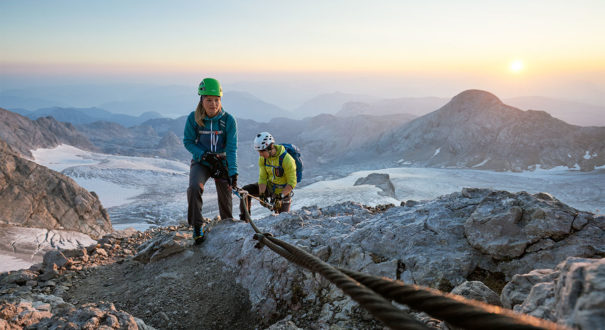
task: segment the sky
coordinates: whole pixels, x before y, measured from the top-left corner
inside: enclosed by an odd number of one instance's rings
[[[283,90],[306,95],[324,92],[362,93],[381,97],[452,96],[465,89],[476,88],[488,90],[502,97],[533,95],[556,96],[605,106],[605,0],[549,1],[371,1],[204,1],[182,0],[168,1],[114,0],[89,2],[74,0],[37,1],[29,0],[12,1],[0,0],[0,90],[33,86],[88,83],[148,83],[160,85],[197,85],[202,77],[213,76],[223,82],[224,87],[241,90],[250,87],[250,91],[266,98],[284,99]]]

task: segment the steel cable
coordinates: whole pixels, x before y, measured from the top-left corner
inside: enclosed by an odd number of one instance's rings
[[[465,329],[511,329],[515,330],[544,329],[568,329],[563,326],[527,315],[515,313],[497,306],[487,304],[437,290],[414,285],[408,285],[402,282],[373,276],[341,268],[336,268],[324,262],[318,258],[295,246],[274,237],[268,233],[262,233],[252,221],[245,205],[244,211],[246,218],[256,233],[253,238],[259,241],[258,247],[266,246],[288,260],[313,272],[319,273],[339,288],[386,325],[393,329],[427,329],[428,327],[412,318],[407,314],[393,306],[389,300],[393,300],[419,311],[425,312],[433,317]],[[248,199],[242,198],[246,205]]]
[[[414,309],[423,311],[435,318],[445,321],[455,326],[469,329],[567,329],[560,325],[524,314],[519,314],[503,308],[472,300],[454,294],[444,293],[438,290],[414,285],[409,285],[399,281],[373,276],[350,270],[338,268],[343,272],[386,298],[408,306]]]
[[[314,256],[294,246],[270,236],[270,234],[261,234],[251,219],[247,210],[247,205],[244,205],[245,213],[246,218],[252,226],[256,233],[254,238],[264,245],[288,260],[308,269],[314,272],[319,273],[342,290],[354,300],[389,327],[393,329],[429,329],[428,327],[395,307],[387,300],[353,279],[326,263]]]

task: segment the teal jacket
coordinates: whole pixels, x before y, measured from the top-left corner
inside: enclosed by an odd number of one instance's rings
[[[204,118],[204,127],[200,127],[195,120],[195,111],[191,112],[187,119],[184,130],[184,135],[183,142],[185,147],[192,155],[193,160],[200,162],[204,165],[210,167],[209,163],[200,160],[205,152],[226,153],[226,159],[228,167],[229,176],[238,174],[237,163],[237,150],[238,138],[237,123],[233,116],[222,109],[214,118]]]

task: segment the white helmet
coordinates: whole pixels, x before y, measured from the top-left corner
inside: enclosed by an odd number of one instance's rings
[[[275,141],[273,137],[270,133],[266,132],[262,132],[257,134],[254,140],[254,148],[256,151],[260,151],[268,149],[271,145],[275,143]]]

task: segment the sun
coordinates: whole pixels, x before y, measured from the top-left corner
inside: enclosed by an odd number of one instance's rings
[[[517,74],[521,72],[524,68],[524,65],[522,61],[520,60],[513,60],[509,65],[509,70],[513,73]]]

